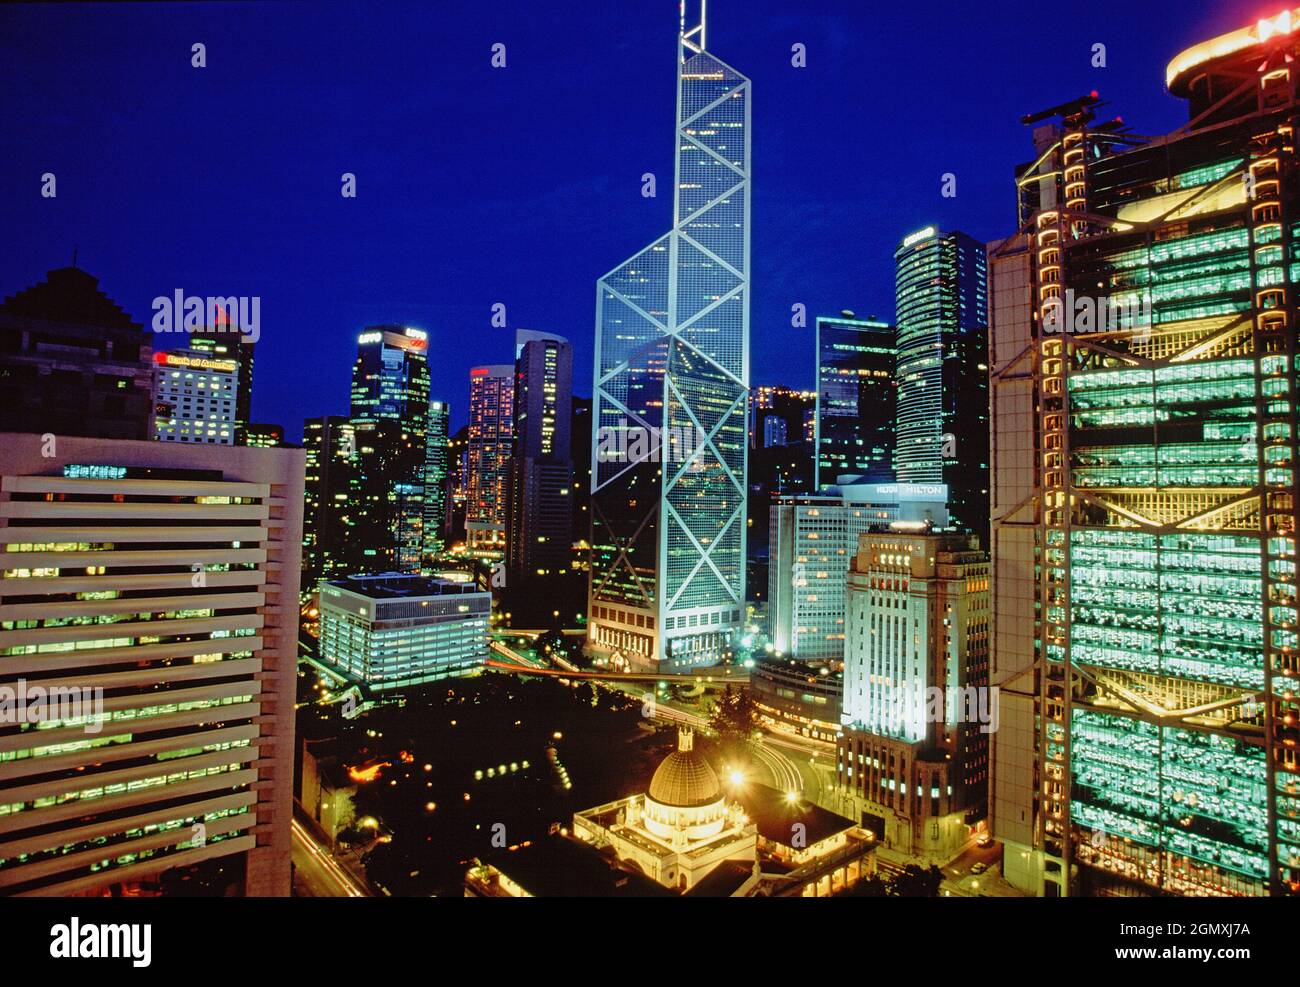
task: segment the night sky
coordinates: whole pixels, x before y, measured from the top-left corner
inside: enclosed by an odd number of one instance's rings
[[[259,295],[262,321],[254,393],[254,420],[282,423],[295,440],[305,416],[346,413],[356,334],[366,323],[401,322],[429,330],[434,395],[453,402],[453,428],[464,422],[470,365],[511,361],[515,327],[555,330],[575,342],[575,391],[590,395],[595,280],[671,227],[676,3],[671,0],[480,0],[449,3],[243,3],[2,7],[0,23],[0,296],[34,284],[79,249],[78,264],[138,320],[148,324],[156,295]],[[891,253],[902,235],[932,223],[989,241],[1014,230],[1013,167],[1031,155],[1030,134],[1018,118],[1096,88],[1138,133],[1160,134],[1186,121],[1184,104],[1164,93],[1164,66],[1182,48],[1284,8],[1281,1],[1095,2],[1053,6],[1012,3],[877,3],[858,0],[709,0],[709,49],[753,79],[752,382],[812,387],[814,330],[790,328],[790,307],[893,318]],[[510,328],[491,328],[491,306],[505,303]],[[957,175],[957,198],[940,197],[940,175]],[[39,195],[44,171],[57,175],[57,199]],[[657,174],[659,197],[640,196],[644,172]],[[344,171],[357,175],[357,198],[339,195]],[[190,67],[193,43],[207,45],[207,68]],[[1092,44],[1106,44],[1107,68],[1091,67]],[[507,68],[490,67],[491,47],[506,44]],[[807,45],[807,68],[789,64],[794,43]]]

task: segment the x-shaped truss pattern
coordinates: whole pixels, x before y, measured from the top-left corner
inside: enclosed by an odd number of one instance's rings
[[[643,455],[626,455],[631,443],[621,443],[619,457],[592,465],[593,514],[614,544],[606,572],[592,571],[594,594],[621,568],[618,582],[644,587],[631,562],[641,541],[653,539],[659,600],[669,605],[738,604],[743,600],[743,541],[745,510],[745,424],[748,370],[749,81],[705,50],[704,4],[698,0],[698,19],[688,16],[687,3],[682,3],[673,230],[598,281],[593,448],[600,449],[602,436],[644,429]],[[647,458],[658,462],[658,471],[637,469]],[[640,517],[625,516],[632,501]],[[628,496],[638,483],[645,496]]]

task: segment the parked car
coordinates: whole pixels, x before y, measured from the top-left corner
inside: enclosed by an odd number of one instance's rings
[[[988,868],[988,864],[981,861],[973,865],[970,872],[973,875],[978,875],[984,873]]]

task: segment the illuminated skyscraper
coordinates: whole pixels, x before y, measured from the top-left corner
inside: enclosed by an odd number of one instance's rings
[[[305,420],[303,430],[305,460],[302,593],[307,594],[315,591],[320,580],[346,575],[350,569],[348,554],[350,539],[349,485],[356,448],[355,427],[346,416],[324,416]]]
[[[188,346],[214,360],[233,362],[236,368],[234,419],[235,423],[235,445],[251,444],[246,441],[249,433],[247,429],[251,422],[251,407],[255,344],[232,329],[228,318],[223,317],[223,310],[217,309],[217,328],[191,334],[188,341]]]
[[[573,491],[573,465],[571,454],[572,384],[573,349],[567,340],[553,334],[521,329],[517,334],[517,354],[514,405],[514,446],[511,467],[508,557],[511,574],[536,576],[568,570],[572,559]]]
[[[351,416],[354,421],[396,420],[406,423],[420,438],[424,437],[429,401],[429,375],[427,361],[427,335],[423,330],[397,325],[368,326],[358,337],[358,355],[354,365],[351,393]]]
[[[864,476],[876,483],[893,480],[896,404],[895,361],[895,327],[875,320],[860,320],[845,312],[841,317],[818,317],[816,321],[817,338],[816,485],[819,490],[835,484],[840,475]]]
[[[465,478],[466,500],[466,542],[471,551],[487,556],[499,557],[504,554],[509,492],[509,473],[514,431],[513,407],[515,386],[515,368],[513,364],[474,367],[470,372],[469,415]]]
[[[1022,231],[990,252],[993,275],[993,682],[1001,687],[1000,729],[994,736],[992,815],[1009,879],[1036,894],[1264,895],[1300,892],[1300,655],[1296,623],[1296,337],[1300,186],[1296,155],[1298,19],[1288,14],[1187,49],[1168,65],[1169,93],[1189,101],[1190,123],[1156,140],[1130,135],[1118,119],[1097,121],[1094,94],[1024,119],[1035,127],[1033,159],[1016,171]]]
[[[370,326],[359,335],[351,389],[351,420],[358,440],[350,493],[356,526],[350,537],[364,539],[357,547],[363,552],[364,568],[353,571],[376,571],[376,566],[403,572],[418,572],[422,564],[430,384],[427,360],[427,335],[423,330],[399,325]]]
[[[437,555],[445,548],[444,532],[447,513],[448,450],[449,442],[449,406],[445,401],[434,400],[429,403],[424,493],[423,567],[430,568],[435,564]]]
[[[985,245],[960,232],[945,233],[929,227],[906,236],[896,250],[897,410],[895,462],[898,482],[947,484],[949,491],[949,512],[954,526],[978,534],[982,542],[988,542],[988,455],[987,270]]]
[[[589,600],[589,646],[614,661],[647,668],[715,663],[723,658],[744,611],[746,503],[746,407],[749,367],[750,81],[706,51],[704,8],[689,19],[683,2],[679,46],[673,230],[598,281],[593,426],[592,567]]]
[[[836,660],[844,658],[845,622],[845,588],[851,563],[857,554],[860,535],[901,521],[913,530],[947,527],[946,490],[942,485],[924,485],[855,483],[824,488],[816,494],[777,497],[770,508],[768,587],[768,633],[775,650],[798,660]]]

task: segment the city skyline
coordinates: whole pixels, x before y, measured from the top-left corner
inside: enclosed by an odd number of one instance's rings
[[[516,2],[365,8],[302,0],[301,5],[175,5],[173,17],[82,4],[78,20],[0,6],[0,39],[32,32],[0,122],[22,138],[0,169],[0,460],[0,897],[239,898],[711,897],[1148,899],[1144,921],[1170,896],[1230,899],[1300,896],[1300,623],[1296,587],[1300,429],[1300,7],[1199,14],[1106,2],[1052,35],[1014,10],[874,10],[829,0],[806,12],[763,0],[649,0],[611,9],[575,2],[580,51],[564,50],[558,18]],[[1130,937],[1206,937],[1282,948],[1276,928],[1251,941],[1247,912],[1148,933],[1104,899],[1068,945],[1080,962]],[[126,925],[101,928],[104,958],[148,946]],[[1201,948],[1157,955],[1115,948],[1113,958],[1201,958]],[[943,929],[896,913],[915,938]],[[1203,949],[1205,960],[1252,958],[1239,949]],[[1056,948],[1032,933],[1025,957]]]
[[[519,3],[480,12],[452,5],[435,17],[415,6],[394,6],[390,20],[345,43],[400,52],[428,37],[441,54],[428,68],[444,89],[471,86],[475,96],[460,107],[416,80],[397,89],[378,72],[321,76],[328,45],[341,43],[347,19],[299,22],[287,8],[195,9],[186,21],[167,21],[157,9],[0,10],[5,37],[19,37],[33,17],[43,17],[43,34],[83,56],[73,76],[15,48],[6,69],[18,98],[0,106],[0,127],[30,134],[0,166],[4,185],[32,192],[0,201],[0,224],[16,234],[0,246],[1,296],[24,290],[73,257],[136,320],[148,324],[152,298],[174,291],[263,296],[265,334],[258,347],[258,375],[283,385],[259,390],[251,420],[280,423],[294,442],[305,418],[346,413],[346,368],[357,333],[370,324],[392,322],[424,328],[447,370],[432,396],[450,403],[452,432],[466,422],[469,367],[508,359],[517,327],[556,332],[573,340],[578,393],[585,393],[593,352],[589,282],[659,233],[671,168],[670,147],[643,137],[669,125],[672,83],[654,72],[653,37],[672,34],[675,3],[624,9],[579,3],[575,9],[590,34],[611,39],[591,54],[608,86],[586,87],[543,39],[550,24]],[[813,385],[813,316],[851,308],[861,317],[893,318],[891,243],[931,222],[988,240],[1005,234],[1007,169],[1023,145],[1022,114],[1096,88],[1144,133],[1174,129],[1182,108],[1160,88],[1159,66],[1188,44],[1252,20],[1258,5],[1239,3],[1189,17],[1174,4],[1104,4],[1080,13],[1074,31],[1108,43],[1108,68],[1092,68],[1089,41],[1027,95],[996,84],[980,95],[980,114],[950,97],[943,80],[914,76],[908,106],[924,101],[933,115],[923,129],[905,106],[872,99],[849,40],[865,31],[883,38],[875,65],[882,75],[911,68],[907,42],[924,34],[926,18],[939,16],[946,30],[925,34],[937,60],[963,59],[974,73],[999,78],[991,53],[964,49],[964,31],[980,30],[1014,51],[1031,31],[1006,15],[889,10],[871,14],[848,3],[826,3],[794,16],[775,4],[712,0],[713,44],[747,66],[761,92],[753,124],[765,141],[756,151],[752,384]],[[81,85],[122,99],[89,134],[38,108],[67,105]],[[596,152],[561,168],[565,124],[584,102],[608,124]],[[131,51],[169,81],[166,99],[119,73],[107,49]],[[210,155],[153,153],[173,127],[223,135]],[[861,127],[829,129],[838,100],[865,100],[869,114]],[[910,134],[910,155],[878,155],[870,132]],[[306,351],[340,385],[315,393],[301,371]],[[152,217],[149,237],[121,239],[127,215]],[[442,133],[470,134],[469,155],[455,155]],[[379,120],[361,119],[355,109],[371,99],[388,108]],[[40,198],[40,176],[49,171],[59,180],[56,199]],[[190,48],[197,40],[207,45],[207,67],[192,69]],[[436,136],[423,136],[431,106],[446,120]],[[659,197],[641,198],[644,173],[659,177]],[[789,326],[794,303],[808,307],[808,328]],[[340,197],[342,173],[356,175],[357,198]],[[646,94],[629,111],[616,97],[621,89]],[[491,68],[492,44],[506,44],[506,67]],[[791,45],[806,45],[807,68],[792,67]],[[944,173],[957,176],[956,198],[939,194]],[[106,180],[116,195],[87,210]],[[497,303],[506,305],[506,327],[490,323]],[[260,98],[264,85],[282,95],[272,107]],[[199,203],[188,192],[197,180],[208,194]],[[566,232],[564,252],[551,250],[558,229]],[[222,231],[195,241],[192,228]]]

